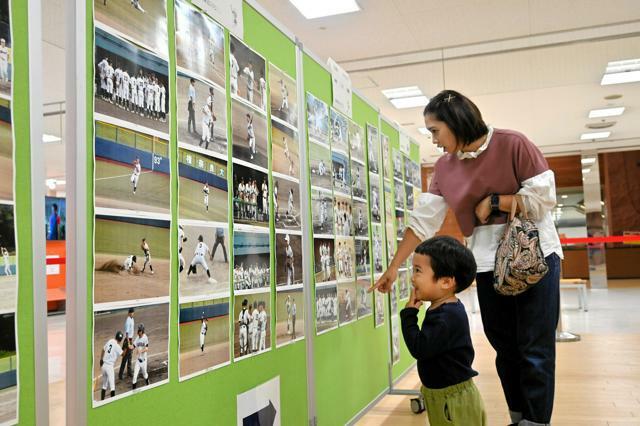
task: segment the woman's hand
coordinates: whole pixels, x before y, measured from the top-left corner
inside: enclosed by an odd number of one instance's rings
[[[405,306],[405,308],[413,308],[420,309],[423,303],[422,301],[416,298],[415,289],[412,288],[410,296]]]
[[[488,196],[478,203],[475,209],[475,214],[478,220],[482,225],[487,223],[492,212],[491,205],[491,196]]]
[[[384,273],[368,291],[369,293],[375,289],[383,293],[389,293],[393,287],[393,283],[396,281],[398,269],[391,265]]]

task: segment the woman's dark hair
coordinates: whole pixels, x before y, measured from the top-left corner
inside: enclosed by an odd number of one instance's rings
[[[434,273],[434,279],[446,277],[451,277],[455,279],[456,285],[455,293],[458,293],[468,288],[476,276],[477,266],[472,252],[457,240],[448,236],[437,236],[423,242],[415,249],[415,253],[430,257],[430,266]]]
[[[444,90],[433,97],[424,109],[423,116],[432,115],[436,120],[444,122],[456,137],[459,143],[465,146],[470,144],[488,133],[488,129],[477,106],[468,98],[458,92],[451,90]]]

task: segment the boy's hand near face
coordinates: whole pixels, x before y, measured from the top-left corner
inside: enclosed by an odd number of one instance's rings
[[[405,306],[405,308],[413,308],[420,309],[423,303],[422,301],[416,298],[415,289],[412,288],[410,296]]]

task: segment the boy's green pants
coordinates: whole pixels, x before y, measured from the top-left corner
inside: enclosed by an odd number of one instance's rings
[[[431,389],[422,387],[421,391],[425,399],[427,415],[428,415],[429,425],[436,426],[444,425],[477,426],[487,426],[486,414],[481,396],[472,379],[467,380],[467,381],[441,389]]]

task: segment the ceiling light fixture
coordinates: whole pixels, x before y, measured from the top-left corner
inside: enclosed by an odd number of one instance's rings
[[[383,95],[398,109],[412,108],[424,106],[429,103],[429,98],[425,96],[418,86],[407,86],[409,87],[404,87],[382,90]]]
[[[590,111],[588,117],[591,118],[601,118],[606,117],[619,116],[623,114],[625,110],[625,107],[610,107],[612,108],[595,109]]]
[[[320,1],[316,0],[289,0],[300,12],[306,19],[312,19],[336,15],[354,12],[361,10],[356,0],[324,0]]]
[[[581,162],[583,165],[587,165],[594,164],[596,160],[595,157],[590,157],[592,158],[583,158],[582,157]]]
[[[603,132],[597,132],[585,133],[581,135],[580,139],[582,140],[586,140],[603,139],[607,138],[611,135],[611,131],[605,131]]]
[[[605,72],[601,81],[601,85],[607,85],[627,83],[638,82],[640,81],[640,59],[631,59],[629,60],[613,61],[608,63]]]
[[[419,87],[415,86],[411,86],[407,87],[404,87],[389,89],[382,90],[382,93],[389,99],[406,97],[417,96],[423,95],[423,93]]]
[[[43,134],[42,141],[44,143],[52,143],[61,141],[61,138],[56,136],[47,134]]]
[[[400,98],[390,99],[390,102],[398,109],[402,109],[420,107],[427,105],[430,99],[423,95],[418,96],[406,97]]]

